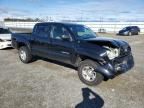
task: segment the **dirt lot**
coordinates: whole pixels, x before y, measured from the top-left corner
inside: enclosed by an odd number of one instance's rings
[[[43,60],[39,59],[32,63],[27,65],[20,62],[19,57],[18,59],[17,51],[13,49],[1,50],[0,53],[0,108],[83,108],[83,105],[85,105],[85,108],[102,108],[100,107],[107,108],[144,108],[144,35],[128,37],[124,37],[116,36],[109,34],[99,34],[101,35],[111,37],[119,38],[128,41],[132,47],[133,53],[135,60],[135,67],[128,72],[119,76],[112,80],[106,81],[108,82],[103,82],[99,85],[94,87],[89,87],[83,84],[79,79],[75,70],[69,68],[62,65],[56,64],[47,60]]]

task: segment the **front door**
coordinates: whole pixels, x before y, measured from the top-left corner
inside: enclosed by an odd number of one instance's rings
[[[51,37],[52,43],[50,49],[50,54],[53,59],[67,63],[71,63],[73,57],[74,51],[74,43],[71,35],[70,34],[70,33],[64,26],[60,25],[54,25],[52,26]]]

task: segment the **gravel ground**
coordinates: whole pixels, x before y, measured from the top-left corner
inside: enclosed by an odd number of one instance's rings
[[[107,108],[144,108],[144,65],[143,67],[144,61],[144,35],[128,37],[123,37],[117,36],[110,34],[99,34],[108,37],[113,37],[125,40],[131,44],[135,61],[135,67],[130,71],[115,78],[115,79],[104,82],[97,86],[91,87],[87,86],[80,81],[75,70],[66,66],[53,63],[52,61],[39,59],[29,64],[25,64],[21,63],[18,57],[16,50],[12,49],[0,50],[0,108],[102,108],[100,107]]]

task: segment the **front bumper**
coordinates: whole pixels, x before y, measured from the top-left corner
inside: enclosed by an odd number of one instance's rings
[[[118,75],[119,75],[128,71],[134,67],[134,60],[132,54],[129,54],[129,55],[122,57],[117,58],[112,61],[111,61],[106,64],[102,66],[99,66],[97,71],[98,71],[103,74],[106,78],[111,79]]]
[[[0,42],[0,49],[8,48],[9,47],[13,47],[11,45],[11,41],[3,41],[5,42]]]
[[[126,35],[123,33],[117,33],[117,35]]]

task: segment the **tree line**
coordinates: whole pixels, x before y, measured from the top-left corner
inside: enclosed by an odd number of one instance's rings
[[[4,21],[12,21],[16,22],[14,21],[27,22],[41,22],[42,20],[38,18],[33,19],[33,18],[20,19],[18,18],[5,18]]]

